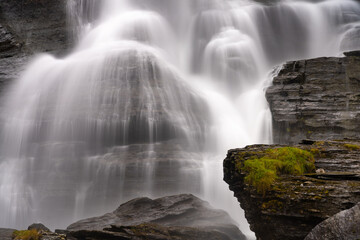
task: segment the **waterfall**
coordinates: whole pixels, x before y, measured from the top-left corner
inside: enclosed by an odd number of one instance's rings
[[[297,1],[279,1],[268,5],[248,0],[101,0],[68,0],[69,22],[74,29],[73,37],[78,41],[71,54],[60,59],[47,55],[36,56],[19,79],[12,84],[1,115],[0,136],[0,226],[22,228],[38,220],[53,228],[62,228],[77,220],[111,211],[123,201],[142,196],[155,197],[179,193],[193,193],[207,200],[216,207],[227,210],[238,223],[243,233],[253,236],[239,205],[222,179],[222,162],[228,149],[256,143],[271,143],[271,115],[263,91],[270,84],[272,68],[286,61],[321,56],[340,56],[342,51],[359,48],[360,24],[360,3],[350,0],[330,0],[317,2]]]

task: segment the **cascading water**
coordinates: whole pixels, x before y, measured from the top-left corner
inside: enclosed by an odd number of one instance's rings
[[[340,55],[342,51],[360,47],[355,38],[360,35],[360,4],[351,0],[331,0],[313,3],[300,1],[282,1],[269,5],[243,0],[234,1],[216,0],[131,0],[68,0],[69,18],[79,41],[73,53],[61,60],[47,55],[38,56],[11,88],[1,118],[0,203],[0,226],[22,228],[38,220],[51,227],[62,228],[76,220],[113,210],[123,201],[140,196],[152,197],[187,192],[193,193],[230,212],[245,233],[251,235],[239,205],[222,180],[222,161],[227,149],[248,144],[271,142],[271,116],[264,95],[264,88],[269,82],[269,73],[274,66],[288,60],[320,56]]]

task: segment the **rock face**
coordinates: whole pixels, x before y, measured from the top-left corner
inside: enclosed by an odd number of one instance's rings
[[[358,170],[360,166],[360,141],[331,141],[321,142],[305,141],[306,144],[297,145],[296,147],[307,150],[315,154],[315,168],[324,170],[317,174],[311,174],[299,176],[282,175],[271,185],[271,189],[264,194],[258,193],[254,187],[245,182],[246,173],[238,168],[236,164],[241,164],[248,159],[261,156],[268,149],[282,147],[279,145],[255,145],[240,149],[229,150],[227,157],[224,161],[224,180],[228,183],[244,210],[251,229],[255,232],[258,239],[264,240],[287,239],[304,239],[309,232],[318,224],[333,215],[356,205],[360,200],[360,176]]]
[[[18,77],[20,72],[29,59],[30,55],[41,52],[49,52],[61,55],[68,49],[71,43],[67,40],[69,31],[66,26],[66,0],[24,0],[20,1],[2,0],[0,3],[0,92],[3,97],[2,91],[8,82]]]
[[[70,239],[116,239],[146,239],[150,240],[153,239],[205,239],[232,239],[237,240],[246,239],[244,235],[240,232],[226,212],[219,210],[212,209],[209,204],[189,194],[184,194],[152,200],[148,198],[141,198],[135,199],[123,204],[113,212],[97,217],[82,220],[73,224],[68,227]]]
[[[356,240],[360,239],[360,204],[358,204],[349,210],[345,210],[326,220],[315,227],[305,239],[306,240],[319,240],[323,239],[332,240]]]
[[[360,59],[358,52],[353,52],[342,58],[321,58],[291,62],[286,63],[278,75],[273,81],[273,85],[267,89],[266,96],[273,114],[274,141],[277,143],[297,143],[306,138],[318,140],[325,139],[341,139],[345,137],[358,137],[360,134]]]
[[[26,50],[33,52],[57,52],[66,49],[67,45],[66,13],[66,0],[26,0],[20,1],[2,0],[0,4],[0,22],[7,27],[9,32],[21,42]]]

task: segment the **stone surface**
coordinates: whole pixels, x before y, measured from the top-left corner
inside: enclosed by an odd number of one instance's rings
[[[3,240],[12,240],[12,235],[15,230],[16,229],[10,229],[0,228],[0,239]]]
[[[333,215],[356,205],[360,200],[360,149],[356,146],[360,146],[360,141],[350,140],[342,141],[328,141],[322,142],[307,141],[297,147],[311,151],[315,156],[315,165],[317,169],[324,169],[325,173],[313,174],[302,176],[294,176],[286,175],[280,176],[265,194],[260,194],[251,186],[244,182],[245,173],[238,170],[235,165],[252,157],[260,157],[266,149],[279,147],[282,145],[255,145],[240,149],[229,150],[227,157],[224,161],[224,178],[245,211],[245,215],[250,224],[250,228],[255,232],[258,239],[265,240],[285,239],[292,240],[302,240],[318,224]]]
[[[24,0],[20,1],[6,0],[2,0],[0,4],[0,22],[7,27],[11,34],[17,37],[18,41],[22,42],[26,50],[33,52],[58,52],[67,48],[67,36],[68,30],[66,24],[66,0]]]
[[[277,76],[273,80],[273,85],[268,88],[266,94],[273,115],[274,141],[277,143],[297,143],[302,139],[308,138],[317,140],[322,139],[340,139],[346,137],[359,137],[360,133],[360,58],[358,52],[350,52],[347,57],[339,58],[321,58],[291,62],[286,63]]]
[[[135,226],[113,226],[102,231],[97,231],[85,230],[79,231],[72,233],[72,236],[68,236],[68,240],[76,239],[99,240],[125,239],[140,240],[167,240],[171,239],[182,240],[228,240],[233,239],[221,233],[214,231],[209,230],[186,227],[165,227],[160,225],[154,224],[142,224]]]
[[[21,48],[22,44],[16,40],[14,36],[8,31],[8,29],[0,24],[0,57],[9,57],[14,55],[18,53],[18,52]]]
[[[360,239],[360,204],[358,204],[349,210],[345,210],[329,218],[318,225],[313,229],[305,239],[306,240],[320,240],[324,239],[331,240],[356,240]]]
[[[38,231],[40,231],[51,232],[49,228],[48,228],[44,225],[41,223],[35,223],[31,224],[28,228],[28,230],[30,230],[34,229]]]
[[[233,221],[226,212],[211,208],[209,204],[190,194],[183,194],[153,200],[148,198],[138,198],[123,204],[112,213],[108,213],[102,216],[82,220],[73,224],[68,227],[70,239],[106,239],[114,239],[115,236],[118,239],[215,239],[246,239],[235,225]]]
[[[29,62],[30,56],[36,53],[45,52],[49,52],[63,56],[72,43],[68,40],[70,31],[66,25],[66,0],[23,0],[19,1],[7,0],[1,0],[0,3],[0,96],[4,97],[3,90],[11,80],[15,79],[19,76],[25,65]]]

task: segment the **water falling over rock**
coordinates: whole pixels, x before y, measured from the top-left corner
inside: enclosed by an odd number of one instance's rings
[[[350,0],[332,0],[315,3],[299,1],[281,1],[268,5],[245,0],[234,1],[200,0],[133,0],[68,0],[69,21],[74,29],[74,37],[78,42],[71,54],[61,59],[46,55],[37,56],[20,78],[14,82],[1,115],[0,204],[0,226],[23,227],[34,221],[41,221],[52,227],[63,227],[76,220],[110,211],[124,201],[132,198],[145,196],[154,197],[178,193],[192,193],[204,198],[214,205],[228,210],[239,223],[241,230],[251,235],[244,217],[235,199],[222,181],[222,161],[227,149],[254,143],[271,143],[271,115],[263,94],[274,66],[287,60],[326,55],[340,55],[342,50],[358,49],[357,33],[360,23],[360,4]]]

